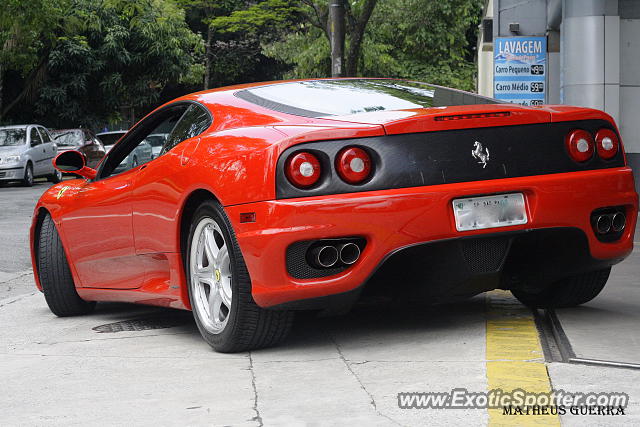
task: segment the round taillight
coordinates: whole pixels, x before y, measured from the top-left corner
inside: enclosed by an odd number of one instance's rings
[[[588,132],[584,130],[573,130],[567,135],[565,143],[566,143],[567,149],[572,159],[578,162],[584,162],[592,158],[595,149],[594,146],[594,141],[592,135]]]
[[[314,155],[308,152],[298,152],[287,159],[285,166],[285,173],[289,181],[295,186],[300,188],[304,188],[312,186],[317,183],[321,175],[321,167],[318,158]]]
[[[619,147],[619,141],[617,135],[613,131],[609,129],[604,128],[597,131],[595,140],[597,152],[600,157],[607,160],[613,158],[617,154]]]
[[[372,165],[371,159],[368,153],[363,149],[356,147],[349,147],[340,151],[336,158],[336,169],[340,177],[346,182],[352,184],[358,184],[363,182],[370,176]]]

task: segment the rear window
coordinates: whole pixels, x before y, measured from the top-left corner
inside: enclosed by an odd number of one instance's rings
[[[79,130],[62,130],[52,131],[51,133],[54,138],[54,142],[59,146],[70,147],[82,146],[85,142],[83,131],[78,129]]]
[[[6,128],[4,129],[0,129],[0,146],[18,146],[22,145],[26,143],[26,138],[27,134],[25,128]]]
[[[239,98],[276,111],[308,117],[336,116],[388,110],[399,110],[448,106],[498,103],[497,100],[471,93],[418,82],[403,80],[361,79],[346,79],[342,80],[323,80],[282,83],[243,90],[235,94]]]
[[[116,133],[106,133],[98,134],[97,136],[99,140],[104,144],[102,145],[110,146],[114,145],[126,132],[118,133],[120,132]]]

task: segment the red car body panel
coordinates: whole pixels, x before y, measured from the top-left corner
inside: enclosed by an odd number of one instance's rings
[[[30,241],[35,242],[39,214],[45,211],[52,216],[62,240],[79,295],[86,300],[131,302],[190,309],[181,251],[181,219],[186,202],[193,193],[205,191],[214,196],[224,207],[234,229],[252,281],[253,296],[258,305],[266,307],[350,291],[362,285],[390,253],[415,244],[464,236],[496,233],[495,229],[461,232],[455,229],[451,200],[483,194],[518,192],[525,193],[528,224],[502,228],[499,232],[557,227],[577,227],[587,235],[591,257],[598,259],[622,259],[631,252],[639,204],[630,167],[625,167],[512,178],[287,199],[276,199],[276,166],[279,156],[288,148],[304,142],[338,140],[398,134],[591,119],[605,120],[616,126],[612,118],[601,111],[567,106],[524,107],[510,104],[474,105],[378,112],[327,118],[308,118],[272,111],[234,96],[236,91],[254,84],[192,94],[175,101],[191,100],[207,107],[214,117],[212,126],[199,136],[180,143],[163,156],[114,177],[93,182],[79,179],[63,182],[46,191],[36,206]],[[367,244],[359,262],[338,275],[313,279],[293,279],[285,267],[285,249],[295,241],[354,235],[366,237]],[[622,237],[614,243],[603,243],[596,238],[589,219],[594,208],[624,205],[629,222]],[[441,120],[437,117],[501,112],[507,116]],[[255,212],[256,222],[240,223],[240,213]],[[34,246],[32,242],[32,259],[36,283],[40,290]]]

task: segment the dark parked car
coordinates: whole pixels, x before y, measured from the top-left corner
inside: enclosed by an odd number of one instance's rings
[[[87,157],[87,166],[95,168],[105,155],[106,151],[102,142],[88,129],[63,129],[50,131],[58,148],[58,152],[62,152],[70,150],[76,150],[81,152]]]
[[[151,160],[156,157],[153,154],[153,148],[147,138],[130,154],[126,157],[116,169],[115,172],[117,173],[134,168]],[[97,134],[98,139],[104,144],[106,152],[109,152],[112,148],[123,135],[127,133],[127,131],[121,130],[119,131],[103,132]]]

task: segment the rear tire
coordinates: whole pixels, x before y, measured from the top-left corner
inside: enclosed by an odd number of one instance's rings
[[[285,339],[291,328],[294,313],[287,311],[269,310],[259,307],[252,298],[250,277],[231,225],[222,207],[213,201],[205,201],[197,208],[192,219],[184,260],[190,301],[197,326],[204,339],[215,351],[227,353],[245,351],[277,345]],[[217,299],[217,311],[213,307],[216,303],[216,292],[220,293],[220,298],[225,301],[224,308]],[[208,246],[205,250],[206,242],[213,242],[215,247]],[[208,259],[207,249],[213,260]]]
[[[62,317],[86,314],[94,310],[96,302],[89,302],[80,298],[76,290],[61,240],[51,216],[47,214],[42,222],[38,239],[38,271],[40,282],[44,292],[45,299],[50,309],[55,315]]]
[[[539,293],[533,293],[521,290],[512,290],[513,295],[521,302],[526,305],[533,308],[555,308],[572,307],[583,304],[592,300],[602,291],[608,279],[612,267],[609,267],[604,269],[581,274],[569,277],[561,280],[553,284]]]
[[[31,163],[27,163],[27,167],[26,165],[25,170],[24,176],[21,182],[23,186],[28,187],[32,187],[34,182],[33,167]]]

